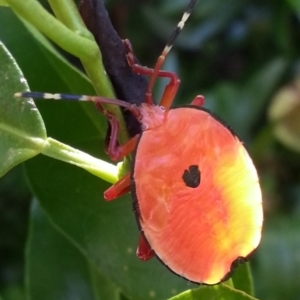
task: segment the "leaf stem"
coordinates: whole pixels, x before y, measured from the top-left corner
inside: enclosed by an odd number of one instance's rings
[[[115,183],[118,179],[118,167],[105,161],[98,159],[79,150],[71,147],[56,140],[48,137],[41,152],[41,153],[47,156],[69,163],[77,166],[110,183]]]
[[[78,57],[97,56],[98,49],[91,39],[87,39],[76,33],[69,29],[52,15],[46,11],[38,1],[34,0],[18,1],[20,0],[7,0],[10,6],[18,16],[26,20],[27,21],[53,41],[63,49],[73,55]]]
[[[92,41],[94,40],[93,36],[87,29],[83,21],[73,0],[63,0],[65,1],[57,0],[48,0],[49,3],[54,13],[58,20],[59,20],[67,27],[81,36],[91,40]]]

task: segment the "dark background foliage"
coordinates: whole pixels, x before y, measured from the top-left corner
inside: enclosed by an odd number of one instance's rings
[[[182,82],[175,104],[189,103],[196,94],[203,94],[206,98],[206,106],[231,125],[245,143],[251,154],[257,167],[262,184],[265,218],[262,242],[252,261],[252,266],[257,297],[261,299],[300,299],[300,237],[300,154],[294,149],[286,147],[275,138],[268,115],[268,109],[272,100],[282,86],[290,86],[299,75],[300,38],[300,11],[292,5],[292,1],[274,0],[214,0],[210,1],[200,1],[165,64],[164,68],[178,73]],[[0,291],[8,299],[23,299],[24,257],[25,243],[28,231],[28,217],[31,194],[25,183],[22,169],[20,165],[0,180]],[[136,1],[109,0],[105,2],[115,28],[122,38],[129,38],[134,48],[135,54],[143,65],[153,66],[174,26],[180,18],[187,1],[178,0]],[[165,84],[163,80],[157,86],[157,99]],[[32,60],[32,71],[41,70]]]

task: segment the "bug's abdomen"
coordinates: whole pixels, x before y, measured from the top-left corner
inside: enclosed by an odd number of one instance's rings
[[[174,272],[194,282],[213,284],[220,282],[230,270],[232,263],[239,257],[246,257],[256,248],[260,240],[263,215],[262,213],[261,192],[256,171],[250,158],[239,139],[227,128],[205,111],[191,107],[171,109],[164,125],[158,128],[144,132],[139,142],[136,153],[133,174],[136,200],[139,208],[139,222],[150,245],[160,259]]]

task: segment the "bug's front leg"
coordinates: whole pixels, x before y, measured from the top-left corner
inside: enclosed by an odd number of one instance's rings
[[[126,55],[128,63],[132,70],[138,74],[148,75],[152,77],[155,72],[155,76],[153,78],[153,82],[150,81],[145,95],[146,99],[145,100],[147,103],[154,104],[152,93],[153,86],[155,81],[156,77],[169,78],[170,80],[164,91],[159,105],[163,106],[167,109],[169,109],[173,101],[179,87],[180,81],[177,74],[167,71],[152,69],[142,66],[136,63],[132,47],[129,40],[124,40],[124,45],[126,49],[127,53]],[[159,58],[159,62],[163,62],[166,56],[162,56]]]
[[[95,104],[98,110],[106,116],[110,124],[111,128],[109,132],[110,136],[107,136],[106,139],[105,151],[110,157],[112,161],[118,161],[120,160],[129,154],[134,150],[138,140],[139,135],[137,135],[132,138],[122,145],[119,145],[118,141],[119,123],[117,118],[109,111],[103,108],[101,102],[97,102],[97,100],[95,100]]]
[[[115,199],[129,192],[130,190],[130,172],[129,172],[125,175],[118,181],[104,192],[104,198],[106,201],[110,201]]]
[[[95,102],[97,109],[103,113],[107,118],[109,122],[111,127],[109,133],[109,135],[106,140],[105,150],[110,157],[114,161],[118,161],[120,160],[129,154],[134,150],[138,140],[139,135],[135,136],[125,143],[121,145],[119,145],[118,141],[119,123],[116,117],[109,111],[103,108],[100,102]],[[105,200],[109,201],[117,198],[125,193],[129,192],[130,186],[130,173],[128,173],[124,176],[107,190],[104,192],[104,196]]]

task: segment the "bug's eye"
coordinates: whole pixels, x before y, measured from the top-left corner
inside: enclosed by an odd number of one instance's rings
[[[188,169],[184,170],[184,172],[182,176],[182,178],[187,187],[195,188],[199,186],[201,179],[201,174],[198,165],[190,165]]]
[[[144,131],[148,129],[148,126],[146,124],[142,123],[141,128],[142,131]]]

